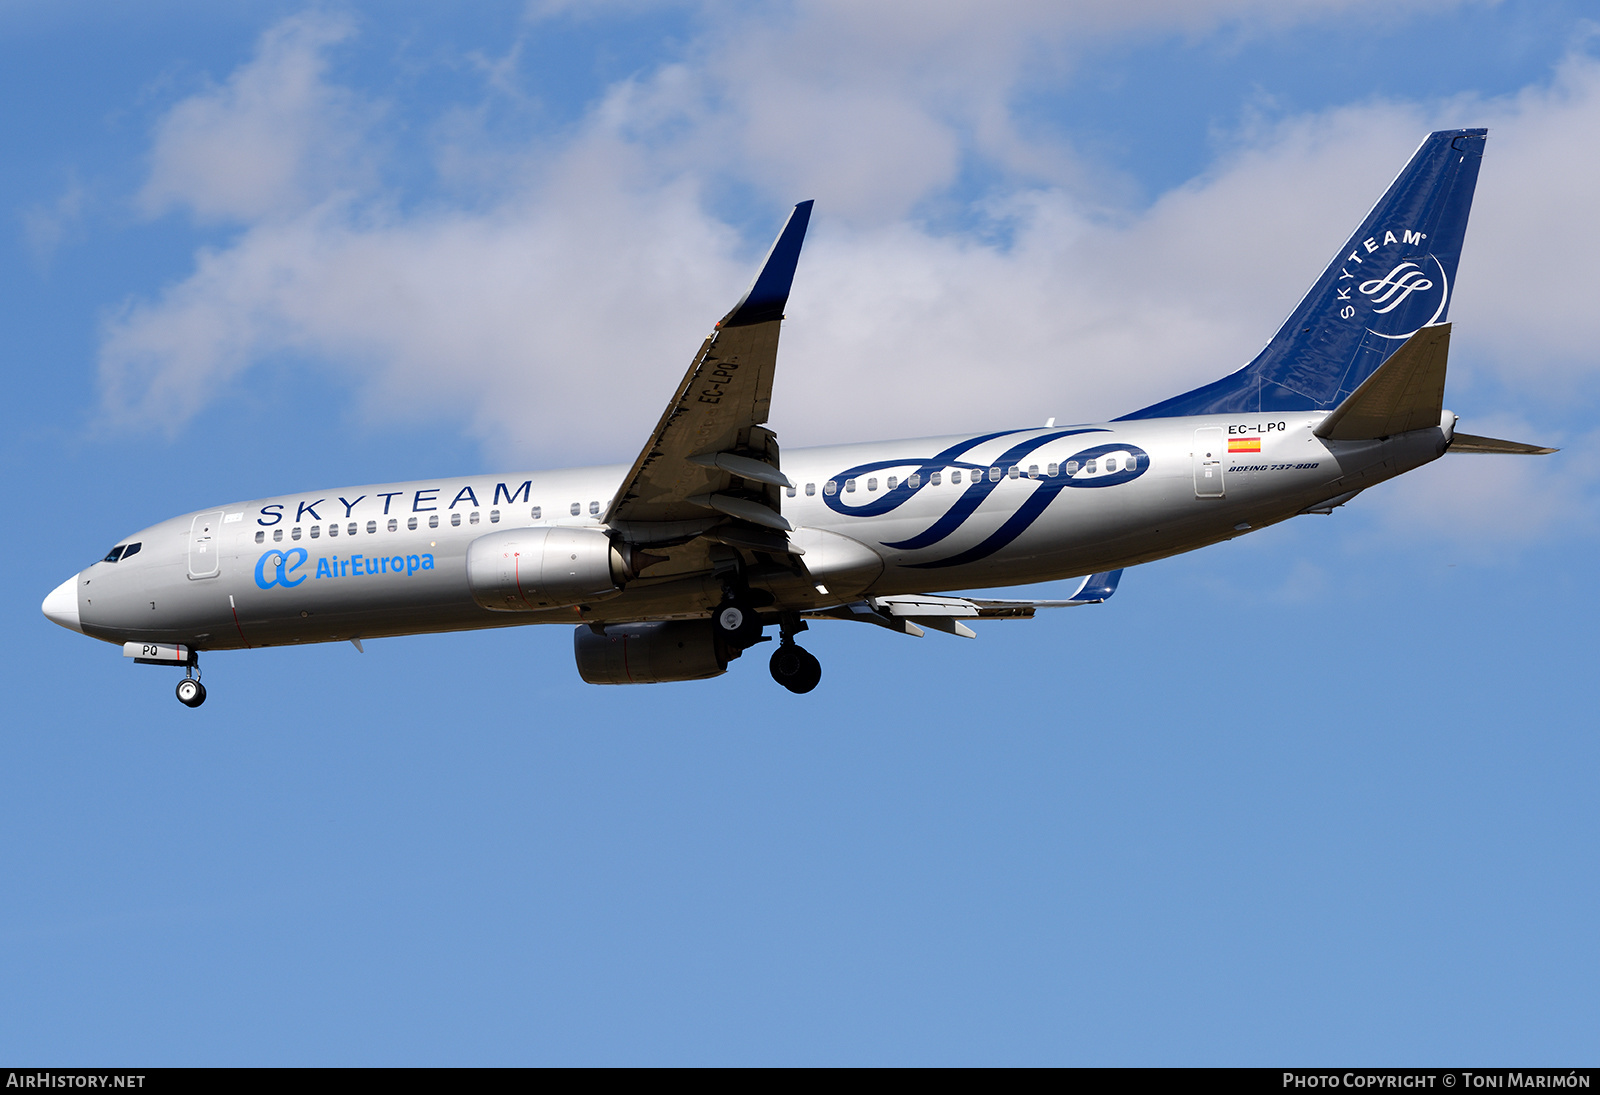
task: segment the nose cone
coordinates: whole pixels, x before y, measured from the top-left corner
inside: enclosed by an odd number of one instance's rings
[[[52,622],[69,629],[82,633],[79,615],[78,588],[77,574],[54,589],[45,599],[42,606],[43,613]]]

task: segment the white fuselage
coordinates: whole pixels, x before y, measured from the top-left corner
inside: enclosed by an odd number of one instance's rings
[[[141,549],[119,562],[96,563],[75,577],[77,622],[84,633],[117,643],[157,641],[213,650],[548,622],[603,622],[704,616],[721,596],[718,570],[734,559],[751,587],[768,591],[777,610],[810,611],[869,594],[894,594],[1033,583],[1115,569],[1228,539],[1400,474],[1444,453],[1449,425],[1376,441],[1328,442],[1312,433],[1324,412],[1279,412],[1133,421],[791,450],[783,454],[782,469],[797,485],[781,502],[807,566],[802,574],[774,558],[684,536],[616,594],[556,610],[500,613],[480,606],[469,592],[465,562],[469,543],[489,533],[540,525],[598,527],[628,468],[612,466],[327,489],[225,505],[162,522],[125,539]]]

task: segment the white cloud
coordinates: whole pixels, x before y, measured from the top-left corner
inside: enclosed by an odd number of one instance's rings
[[[327,80],[325,53],[349,28],[305,16],[268,33],[258,56],[219,87],[175,106],[158,130],[145,202],[243,222],[239,237],[198,257],[194,274],[154,299],[131,304],[109,324],[101,352],[109,412],[176,427],[249,367],[284,350],[320,360],[382,420],[460,415],[500,460],[629,459],[710,324],[745,288],[756,249],[707,211],[708,196],[731,184],[772,195],[774,231],[789,199],[820,199],[786,327],[774,422],[788,445],[1118,414],[1229,372],[1255,353],[1429,127],[1487,122],[1493,130],[1457,306],[1458,344],[1479,369],[1521,375],[1530,346],[1570,372],[1585,368],[1577,351],[1600,320],[1580,307],[1587,258],[1600,244],[1600,217],[1582,186],[1549,175],[1596,177],[1577,137],[1600,121],[1600,64],[1575,55],[1550,84],[1500,102],[1364,103],[1295,118],[1240,136],[1207,173],[1139,210],[1112,210],[1087,197],[1072,150],[1027,141],[1010,126],[1005,96],[1024,53],[1088,18],[1081,9],[1020,4],[1001,9],[931,6],[911,21],[833,4],[800,4],[789,24],[709,35],[683,60],[612,87],[576,132],[513,149],[464,138],[441,143],[440,162],[455,179],[498,178],[481,200],[406,210],[368,174],[376,108]],[[984,206],[1008,240],[930,232],[910,210],[951,183],[967,156],[991,156],[1014,181]],[[1131,4],[1116,28],[1170,17],[1171,5]],[[1256,5],[1217,3],[1193,27],[1259,10]],[[832,51],[807,45],[815,37],[846,44]],[[969,65],[951,65],[957,46],[970,50]]]
[[[1585,54],[1573,54],[1561,65],[1550,84],[1531,87],[1507,100],[1482,105],[1478,110],[1491,131],[1460,272],[1455,313],[1463,335],[1480,339],[1492,351],[1499,376],[1507,384],[1556,382],[1568,386],[1577,372],[1592,380],[1596,370],[1595,346],[1600,343],[1600,309],[1595,308],[1595,256],[1600,253],[1600,202],[1596,202],[1596,184],[1600,177],[1600,147],[1587,137],[1600,123],[1600,64]]]
[[[298,209],[313,196],[340,184],[356,186],[369,181],[363,170],[362,125],[373,112],[357,96],[325,80],[325,49],[350,36],[354,27],[345,19],[307,13],[286,20],[264,34],[256,57],[222,84],[177,104],[161,121],[154,136],[150,176],[138,199],[147,213],[185,205],[203,220],[254,220]]]
[[[88,191],[75,176],[70,178],[63,190],[53,201],[47,204],[35,204],[22,213],[22,224],[24,237],[35,260],[42,267],[47,267],[62,242],[80,226],[88,199]]]

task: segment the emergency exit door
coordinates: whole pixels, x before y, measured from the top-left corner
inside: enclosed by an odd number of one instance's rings
[[[1192,456],[1195,494],[1197,498],[1221,498],[1225,495],[1222,458],[1227,449],[1223,428],[1217,427],[1196,429]]]
[[[193,521],[189,542],[188,561],[188,578],[201,579],[217,576],[220,570],[219,535],[223,516],[221,512],[198,515]]]

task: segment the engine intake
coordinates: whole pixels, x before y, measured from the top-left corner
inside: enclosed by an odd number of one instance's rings
[[[709,619],[607,625],[601,634],[584,624],[575,628],[574,651],[579,674],[589,684],[639,684],[704,679],[724,674],[728,659]]]
[[[484,608],[499,611],[538,611],[572,605],[613,596],[631,576],[625,557],[605,531],[593,528],[538,527],[497,532],[475,539],[468,547],[466,563],[468,586],[475,601]]]

